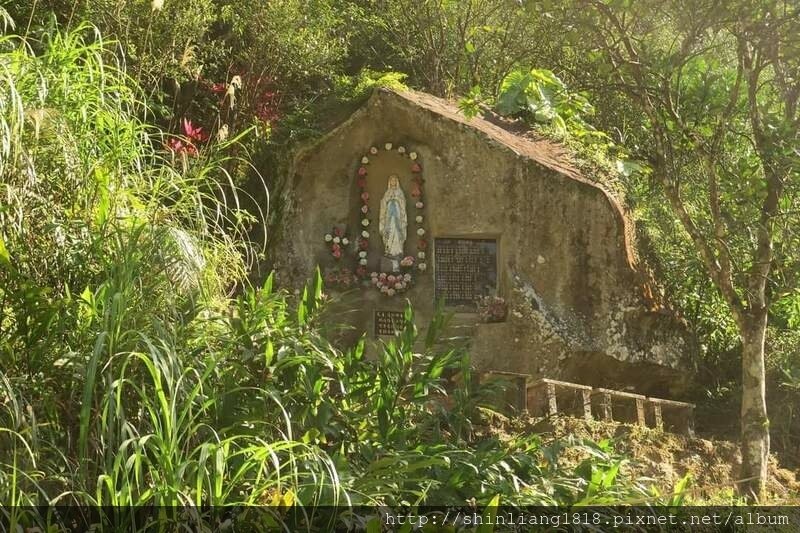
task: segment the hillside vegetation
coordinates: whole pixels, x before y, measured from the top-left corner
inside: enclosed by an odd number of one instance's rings
[[[778,503],[797,502],[797,482],[769,460],[770,443],[787,468],[797,467],[800,436],[800,289],[797,262],[800,190],[796,152],[799,63],[790,30],[777,32],[775,58],[752,16],[734,23],[707,12],[696,32],[733,40],[702,52],[659,56],[665,39],[647,34],[658,17],[677,24],[676,6],[668,2],[648,15],[615,3],[591,2],[594,10],[655,42],[641,51],[649,70],[618,81],[608,69],[623,69],[616,47],[602,55],[594,38],[576,39],[585,20],[567,6],[493,1],[441,2],[297,0],[251,3],[210,0],[134,2],[22,1],[0,9],[4,31],[0,40],[0,503],[16,505],[271,505],[277,510],[264,527],[291,506],[378,504],[396,505],[477,504],[535,505],[741,503],[747,499]],[[285,169],[297,142],[317,135],[348,112],[376,86],[404,84],[443,96],[459,97],[467,115],[489,107],[573,148],[579,165],[614,183],[641,227],[650,265],[702,344],[696,400],[702,404],[699,426],[728,437],[742,432],[742,474],[731,471],[693,490],[706,468],[685,468],[668,454],[621,447],[594,431],[544,432],[531,425],[499,424],[490,404],[498,392],[473,385],[468,351],[438,341],[447,317],[436,316],[425,339],[418,338],[412,308],[406,309],[404,330],[372,360],[365,358],[363,342],[341,346],[326,310],[328,297],[319,275],[298,295],[276,286],[269,272],[273,231],[281,222]],[[677,87],[687,101],[674,117],[648,89],[670,59],[684,61],[690,85]],[[767,50],[748,99],[745,77],[754,71],[725,48],[741,36],[746,50]],[[753,13],[781,14],[781,28],[796,28],[798,14],[779,2],[761,2]],[[12,526],[35,519],[18,506],[8,511]],[[665,69],[665,89],[686,79]],[[708,175],[718,200],[706,205]]]

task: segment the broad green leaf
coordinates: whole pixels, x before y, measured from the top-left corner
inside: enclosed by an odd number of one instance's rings
[[[476,529],[476,533],[492,533],[494,530],[494,522],[496,519],[498,509],[500,501],[500,494],[496,494],[486,507],[482,515],[482,524]]]
[[[501,85],[496,107],[499,113],[505,115],[512,115],[520,111],[520,103],[531,81],[531,76],[529,72],[525,72],[521,70],[514,70],[504,79]]]
[[[0,234],[0,264],[5,265],[10,265],[11,263],[10,259],[10,255],[5,245],[4,239]]]

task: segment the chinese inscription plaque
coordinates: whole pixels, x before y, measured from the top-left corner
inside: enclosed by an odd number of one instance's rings
[[[495,294],[497,285],[497,240],[488,239],[437,238],[434,244],[435,272],[435,296],[437,300],[443,299],[445,304],[451,306],[472,306],[482,297]]]

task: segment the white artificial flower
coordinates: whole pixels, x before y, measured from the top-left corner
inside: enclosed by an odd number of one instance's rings
[[[373,147],[370,148],[370,153],[374,155],[378,153],[378,148],[373,146]]]
[[[359,257],[362,258],[366,258],[367,256],[367,252],[365,251],[360,251],[359,253]]]
[[[334,243],[338,244],[342,241],[341,240],[338,236],[336,237],[334,237],[333,240]]]
[[[424,228],[420,228],[417,230],[417,234],[420,236],[422,236],[426,233],[425,232]]]
[[[425,271],[426,269],[426,263],[419,263],[418,265],[418,269],[421,271]]]
[[[417,153],[412,151],[409,155],[410,159],[415,160],[418,158]]]
[[[159,11],[163,8],[164,0],[152,0],[151,5],[151,9],[154,11]]]
[[[385,149],[388,151],[392,149],[392,143],[386,143],[385,145]]]
[[[326,234],[324,238],[326,242],[331,242],[333,239],[332,235],[330,234]]]
[[[370,222],[369,219],[365,219],[367,218],[363,219],[362,218],[361,224],[362,222],[362,226],[366,227],[369,226]]]
[[[349,239],[345,238],[342,238],[342,241],[341,241],[343,245],[348,245],[349,243]]]
[[[361,160],[361,163],[365,165],[369,163],[369,158],[367,156],[363,156]]]
[[[391,288],[389,288],[386,292],[387,295],[389,296],[393,296],[395,294],[395,290]]]
[[[359,260],[359,264],[364,266],[367,265],[367,259],[365,258],[363,258]]]
[[[218,141],[223,142],[227,140],[229,133],[229,129],[227,124],[223,124],[220,128],[217,133],[217,137]]]
[[[415,219],[417,223],[422,223],[423,221],[423,217],[421,215],[417,215]]]
[[[361,232],[362,237],[366,239],[368,239],[370,235],[368,231],[365,230]]]
[[[369,210],[368,204],[367,206],[366,204],[362,206],[361,211],[362,213],[367,214]]]
[[[417,203],[416,201],[415,207],[418,209],[422,209],[424,206],[423,202],[419,201]]]
[[[403,146],[399,146],[397,150],[399,154],[404,154],[406,151],[405,147]]]
[[[404,275],[404,279],[406,282],[410,282],[412,278],[411,274],[407,273],[405,274]]]
[[[425,252],[421,252],[423,251],[419,252],[418,253],[417,255],[419,259],[425,259]]]

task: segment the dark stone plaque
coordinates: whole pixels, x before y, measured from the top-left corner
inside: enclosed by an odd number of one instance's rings
[[[444,300],[445,305],[474,307],[476,300],[496,293],[497,283],[497,240],[491,239],[437,238],[434,244],[435,274],[435,296],[437,300]]]
[[[401,311],[375,311],[374,318],[375,336],[394,336],[396,330],[402,330],[404,322],[404,313]]]

